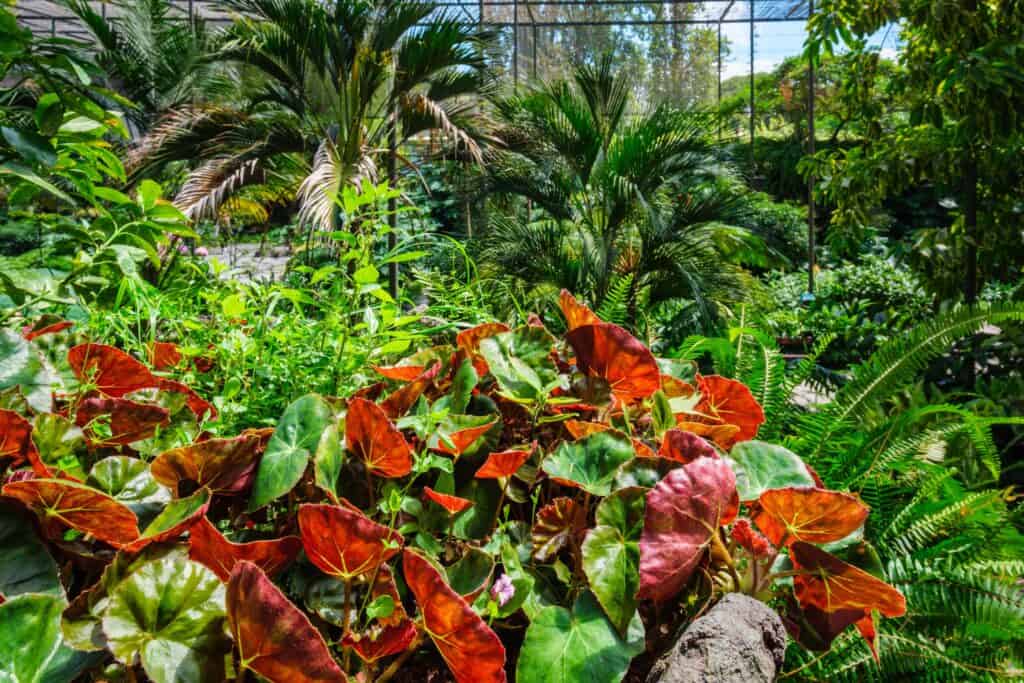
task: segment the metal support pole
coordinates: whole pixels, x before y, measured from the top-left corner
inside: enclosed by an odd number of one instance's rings
[[[755,135],[755,108],[756,104],[755,93],[755,76],[754,71],[755,49],[755,26],[754,22],[755,14],[755,0],[750,0],[749,5],[749,49],[750,61],[749,84],[750,89],[749,98],[749,129],[750,161],[751,173],[753,174],[755,166],[755,155],[754,151]]]
[[[717,29],[717,106],[719,111],[718,132],[718,138],[721,142],[723,130],[723,123],[721,117],[722,91],[722,39],[721,24],[719,23]]]
[[[538,74],[537,75],[538,68],[538,30],[535,23],[532,28],[532,78],[536,81]]]
[[[518,92],[519,76],[519,41],[518,4],[518,0],[514,0],[513,5],[513,71],[514,89]]]
[[[813,295],[815,290],[816,244],[816,211],[814,193],[815,179],[812,173],[808,178],[808,293]],[[809,156],[813,156],[816,151],[815,104],[816,76],[814,63],[812,59],[808,63],[808,77],[807,81],[808,95],[808,144],[807,151]],[[809,0],[809,19],[814,15],[814,0]]]

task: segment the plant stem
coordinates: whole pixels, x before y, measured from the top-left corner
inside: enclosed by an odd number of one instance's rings
[[[374,682],[375,683],[385,683],[391,679],[400,669],[409,658],[415,653],[422,641],[422,636],[418,636],[410,645],[408,649],[388,666]]]
[[[502,507],[506,498],[507,490],[512,476],[507,477],[504,485],[501,490],[499,500],[494,513],[489,534],[489,535],[493,535],[496,530],[500,517]]]

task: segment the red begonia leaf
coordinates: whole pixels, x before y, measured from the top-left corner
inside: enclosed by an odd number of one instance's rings
[[[559,304],[567,324],[567,330],[570,332],[581,326],[594,324],[598,324],[603,322],[589,307],[577,301],[575,297],[567,290],[563,289],[560,293]]]
[[[449,514],[454,515],[459,513],[467,509],[473,505],[473,501],[463,498],[438,492],[429,487],[424,487],[424,493],[427,498],[444,508]]]
[[[414,552],[407,550],[403,554],[404,577],[421,610],[425,630],[434,642],[447,664],[457,683],[505,683],[505,650],[499,638],[482,619],[444,580],[439,572],[426,559]]]
[[[426,366],[422,365],[411,365],[379,366],[372,366],[374,371],[386,378],[391,380],[408,382],[413,380],[420,376],[426,370]]]
[[[566,338],[576,355],[577,364],[581,372],[587,375],[599,377],[607,381],[613,395],[624,403],[648,397],[660,388],[660,372],[656,360],[647,347],[621,327],[608,323],[582,325],[569,333]]]
[[[342,645],[353,649],[364,662],[371,663],[382,658],[402,653],[411,645],[416,638],[418,632],[412,620],[405,619],[396,625],[384,627],[374,627],[362,634],[351,633],[343,638]]]
[[[17,499],[41,516],[46,523],[55,521],[118,547],[130,544],[139,537],[137,517],[129,508],[108,495],[82,484],[65,480],[35,478],[6,484],[2,490],[3,495]]]
[[[906,613],[905,597],[895,587],[807,542],[797,540],[790,548],[790,556],[795,566],[803,572],[794,577],[794,592],[802,605],[811,605],[827,612],[842,610],[860,610],[866,613],[876,610],[886,617],[899,617]]]
[[[403,542],[402,536],[396,532],[371,520],[349,504],[340,506],[304,504],[299,508],[298,519],[303,546],[311,562],[325,573],[346,580],[370,573],[397,553]]]
[[[302,548],[301,539],[295,535],[269,540],[262,540],[245,543],[234,543],[227,540],[205,516],[191,527],[189,541],[189,558],[211,569],[222,581],[227,582],[236,564],[242,561],[247,561],[256,565],[270,577],[275,576],[293,561]]]
[[[332,657],[322,636],[312,625],[309,620],[271,581],[258,566],[248,561],[239,561],[232,572],[226,589],[226,610],[229,627],[238,649],[241,667],[256,672],[272,683],[346,683],[348,679]]]
[[[80,403],[75,417],[77,426],[83,427],[88,438],[95,443],[125,445],[151,437],[158,427],[166,426],[170,424],[169,412],[158,405],[146,404],[122,398],[92,397],[84,400]],[[98,432],[92,422],[102,416],[109,421],[110,436]]]
[[[873,612],[866,614],[854,624],[855,626],[867,644],[872,653],[873,657],[877,664],[880,660],[880,656],[877,648],[877,628]]]
[[[511,477],[529,459],[538,445],[534,442],[529,449],[515,449],[490,453],[482,466],[477,471],[474,477],[483,479],[492,478]]]
[[[729,465],[720,458],[700,458],[670,472],[647,494],[644,527],[640,542],[640,585],[637,597],[661,602],[675,597],[688,581],[721,524],[731,515],[736,493],[735,475]]]
[[[799,540],[815,543],[827,543],[845,538],[863,524],[868,514],[868,509],[855,495],[811,487],[788,487],[764,491],[759,498],[752,517],[757,526],[774,545],[781,547]]]
[[[11,466],[17,467],[31,458],[35,454],[34,460],[38,460],[37,450],[32,437],[32,427],[31,423],[14,411],[6,410],[0,410],[0,458],[12,458]]]
[[[676,427],[681,430],[691,432],[703,438],[707,438],[724,450],[730,450],[737,441],[740,430],[739,426],[728,424],[710,424],[688,421],[684,419],[680,419],[681,415],[677,415]]]
[[[437,376],[442,366],[440,362],[435,362],[432,366],[419,374],[406,384],[392,393],[382,402],[381,407],[389,419],[397,419],[405,414],[416,402]]]
[[[715,424],[736,425],[740,429],[736,435],[736,441],[744,441],[752,439],[756,436],[760,425],[766,420],[763,410],[747,387],[742,382],[715,375],[710,376],[698,376],[698,386],[701,396],[695,410]]]
[[[177,366],[183,361],[183,356],[175,343],[155,341],[148,345],[149,358],[149,362],[152,368],[159,371],[167,370]]]
[[[789,610],[783,617],[784,623],[792,638],[806,649],[814,651],[827,651],[837,637],[851,625],[856,623],[865,616],[863,611],[854,609],[838,610],[830,613],[810,605],[799,605],[794,601]]]
[[[582,536],[586,526],[586,511],[572,499],[567,497],[558,497],[538,511],[531,533],[533,545],[533,555],[538,561],[547,562],[564,548],[572,544],[574,537]]]
[[[490,421],[479,425],[469,427],[446,433],[445,435],[452,445],[447,444],[445,439],[437,438],[436,443],[431,438],[431,448],[439,452],[458,458],[494,426],[499,418],[495,418]]]
[[[693,395],[696,391],[695,387],[685,381],[670,375],[661,374],[661,388],[667,398],[685,398]]]
[[[472,361],[475,370],[478,376],[482,377],[488,373],[488,365],[479,352],[480,342],[486,338],[510,331],[510,327],[504,323],[492,322],[478,325],[458,333],[456,337],[456,347],[465,352]]]
[[[653,458],[658,457],[656,452],[642,440],[634,437],[632,442],[638,458]]]
[[[608,431],[611,427],[604,423],[573,420],[566,420],[564,424],[567,430],[574,439],[579,439],[598,432]]]
[[[272,429],[245,430],[241,435],[231,438],[211,438],[163,452],[151,463],[151,473],[157,481],[167,487],[180,492],[181,482],[192,482],[220,494],[235,494],[243,492],[251,486],[259,460],[273,431]]]
[[[32,325],[27,325],[22,328],[22,337],[27,341],[31,341],[44,335],[55,334],[72,327],[74,323],[70,321],[62,320],[58,320],[54,321],[51,316],[45,316]]]
[[[187,406],[197,419],[215,419],[219,413],[212,404],[200,396],[192,389],[185,384],[177,381],[160,378],[157,386],[161,391],[185,394]]]
[[[349,450],[364,461],[365,465],[372,473],[385,477],[396,478],[408,475],[412,467],[412,450],[402,434],[378,405],[364,399],[354,398],[349,401],[346,422],[346,439]]]
[[[686,463],[691,462],[700,457],[706,457],[715,458],[719,457],[717,452],[711,444],[692,432],[676,429],[668,429],[664,434],[657,456],[677,462]]]
[[[91,381],[94,386],[108,396],[119,397],[138,390],[157,386],[158,380],[147,367],[123,351],[107,345],[87,343],[73,347],[68,352],[68,361],[75,376],[81,381]]]

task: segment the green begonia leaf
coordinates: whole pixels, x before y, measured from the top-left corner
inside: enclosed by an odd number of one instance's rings
[[[773,489],[806,486],[815,486],[815,481],[801,458],[784,447],[760,441],[753,440],[737,443],[730,453],[730,459],[736,474],[737,490],[742,501],[753,501],[758,499],[763,492]]]
[[[112,652],[122,663],[131,664],[138,656],[147,675],[156,683],[202,683],[225,680],[228,676],[226,661],[231,649],[231,642],[225,632],[224,586],[213,572],[198,563],[171,557],[146,563],[121,582],[112,592],[102,622]]]
[[[640,558],[639,541],[643,532],[646,490],[642,488],[629,488],[617,491],[602,501],[596,512],[597,526],[589,531],[582,545],[583,566],[592,590],[611,621],[621,634],[625,634],[636,611],[637,603],[636,593],[639,587],[639,564]]]
[[[324,432],[333,421],[332,410],[321,396],[310,394],[298,399],[287,407],[270,440],[260,463],[249,506],[250,511],[258,509],[290,491],[300,480],[314,451],[317,447]]]
[[[547,331],[539,327],[525,326],[481,340],[479,348],[502,392],[511,399],[523,402],[536,402],[546,397],[550,391],[560,384],[560,377],[551,355],[554,339]]]
[[[605,431],[592,434],[579,440],[563,442],[556,451],[544,460],[542,467],[549,476],[574,483],[584,490],[594,495],[605,496],[611,493],[618,468],[633,459],[635,453],[632,442],[623,434],[611,431]]]
[[[540,611],[528,628],[519,658],[516,675],[516,683],[619,683],[626,673],[633,657],[644,650],[643,627],[638,615],[629,626],[629,637],[623,639],[605,615],[593,595],[588,592],[580,595],[571,611],[559,606],[549,606]]]
[[[30,521],[19,509],[7,504],[0,504],[0,595],[8,600],[23,593],[42,593],[64,597],[64,591],[58,575],[57,566],[44,545],[39,539]]]
[[[0,390],[15,387],[19,389],[33,409],[41,413],[50,411],[52,407],[52,393],[58,380],[44,363],[42,359],[31,345],[15,332],[10,330],[0,330]]]
[[[75,679],[86,669],[98,663],[102,657],[97,653],[86,653],[71,649],[64,643],[61,632],[61,612],[66,604],[62,596],[35,594],[25,594],[3,603],[0,607],[0,681],[7,683],[66,683]]]
[[[85,483],[106,493],[132,510],[140,520],[140,525],[148,525],[171,500],[171,494],[169,490],[158,483],[151,474],[147,463],[140,459],[127,456],[110,456],[95,463]]]

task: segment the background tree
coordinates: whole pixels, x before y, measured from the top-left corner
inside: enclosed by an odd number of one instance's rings
[[[864,38],[891,22],[899,22],[903,47],[900,54],[901,73],[891,81],[890,94],[907,99],[910,117],[892,122],[856,148],[826,151],[804,165],[802,170],[822,180],[817,189],[824,199],[835,204],[832,222],[835,229],[861,229],[871,222],[871,212],[885,199],[923,181],[933,183],[954,203],[957,215],[951,234],[958,270],[946,283],[962,282],[963,297],[969,302],[977,299],[981,281],[991,273],[1021,264],[1021,250],[1006,250],[1005,245],[1019,242],[1019,196],[1024,187],[1021,159],[1020,111],[1024,110],[1024,52],[1019,38],[1024,32],[1024,6],[1012,0],[977,0],[932,2],[924,0],[853,2],[846,0],[824,0],[810,23],[807,56],[815,61],[844,42],[856,51],[865,51]],[[861,117],[870,121],[877,112],[862,108]]]

